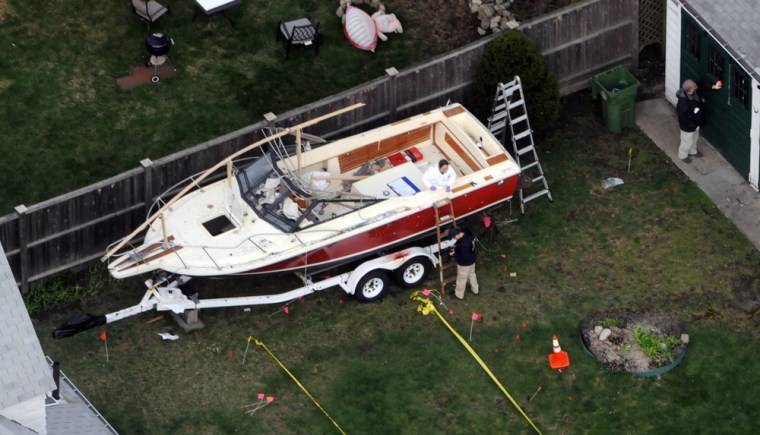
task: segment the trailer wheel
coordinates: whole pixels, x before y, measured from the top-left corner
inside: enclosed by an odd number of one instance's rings
[[[418,256],[408,260],[401,266],[393,271],[394,279],[399,286],[406,289],[412,288],[418,285],[424,281],[432,267],[432,263],[429,258],[422,256]]]
[[[388,274],[383,270],[373,270],[362,277],[356,287],[354,295],[359,301],[364,302],[374,301],[380,299],[385,293],[389,285],[389,281]]]

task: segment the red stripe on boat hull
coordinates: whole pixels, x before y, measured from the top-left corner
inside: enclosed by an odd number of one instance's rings
[[[432,207],[346,239],[311,251],[306,255],[302,254],[261,268],[251,270],[242,274],[267,274],[290,271],[298,271],[309,268],[323,269],[342,264],[370,255],[374,252],[385,249],[397,243],[418,238],[435,231],[436,226],[434,209]],[[506,179],[503,183],[495,183],[454,198],[452,200],[455,216],[462,217],[495,206],[511,198],[517,186],[518,175]]]

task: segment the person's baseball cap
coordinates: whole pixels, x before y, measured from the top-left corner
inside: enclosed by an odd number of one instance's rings
[[[448,231],[448,238],[451,239],[461,232],[458,228],[450,228]]]

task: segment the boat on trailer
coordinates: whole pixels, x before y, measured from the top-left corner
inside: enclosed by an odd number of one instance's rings
[[[521,170],[505,148],[482,123],[461,105],[453,104],[358,134],[308,149],[302,146],[303,129],[327,117],[358,108],[358,104],[284,130],[272,132],[263,139],[234,153],[205,172],[168,201],[131,234],[110,247],[103,258],[115,279],[159,271],[186,276],[218,276],[288,272],[315,273],[405,245],[437,232],[437,204],[450,203],[456,218],[463,218],[496,206],[512,198]],[[458,175],[451,189],[429,189],[423,181],[423,173],[436,165],[445,158]],[[227,169],[221,180],[204,185],[202,181]],[[296,138],[295,150],[284,145],[283,138]],[[143,241],[138,246],[130,242],[144,231]]]

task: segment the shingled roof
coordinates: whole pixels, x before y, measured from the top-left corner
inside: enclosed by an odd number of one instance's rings
[[[55,384],[34,329],[6,257],[3,249],[0,244],[0,409],[5,409],[47,393],[55,388]]]
[[[760,3],[756,0],[680,0],[686,9],[756,80],[760,81],[760,25]]]

